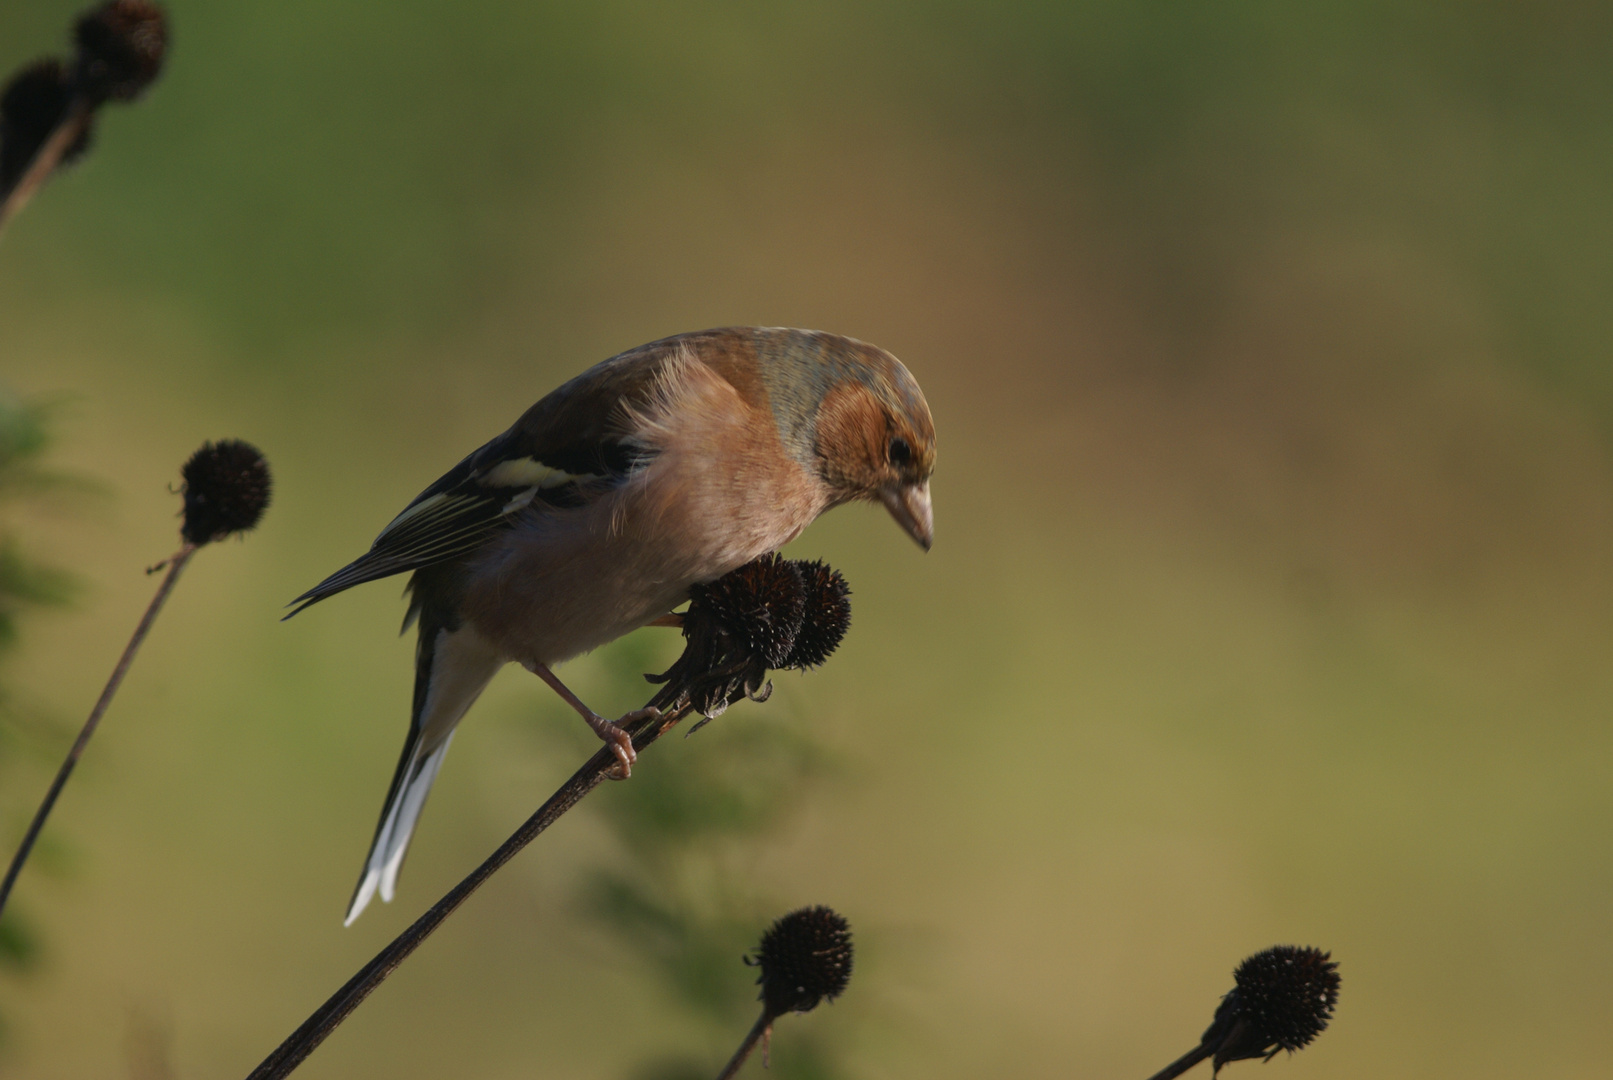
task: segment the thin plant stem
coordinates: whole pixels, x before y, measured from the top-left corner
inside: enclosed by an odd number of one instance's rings
[[[22,867],[33,847],[51,810],[128,671],[138,651],[184,568],[197,548],[188,542],[166,562],[168,571],[140,621],[35,815],[10,865],[0,889],[0,915],[4,908]]]
[[[768,1037],[775,1018],[764,1008],[762,1013],[716,1080],[729,1080],[736,1076],[759,1042],[764,1042]]]
[[[29,166],[0,203],[0,235],[12,218],[21,210],[55,170],[65,155],[84,133],[92,118],[94,110],[91,102],[81,93],[75,97],[66,116],[36,153]]]
[[[1211,1056],[1216,1048],[1214,1044],[1206,1042],[1183,1056],[1149,1078],[1149,1080],[1170,1080],[1181,1075],[1203,1060]]]
[[[297,1068],[449,915],[506,863],[602,782],[619,761],[610,747],[603,747],[580,768],[487,859],[398,936],[340,988],[250,1074],[247,1080],[281,1080]],[[635,750],[641,751],[693,710],[685,698],[669,711],[640,721],[630,729]]]

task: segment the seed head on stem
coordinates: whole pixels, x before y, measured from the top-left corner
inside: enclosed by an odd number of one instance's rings
[[[776,921],[763,937],[755,955],[746,962],[760,968],[759,982],[765,1010],[776,1017],[791,1012],[809,1012],[824,1000],[833,1000],[846,990],[852,973],[853,949],[848,920],[826,906],[802,908]]]
[[[850,620],[849,590],[841,574],[822,564],[788,560],[770,553],[710,583],[693,586],[688,611],[677,620],[687,641],[684,653],[668,672],[646,677],[652,682],[680,686],[702,719],[690,728],[691,734],[742,697],[764,702],[772,691],[766,673],[774,669],[807,669],[822,664],[843,638]]]
[[[793,669],[806,670],[823,664],[840,643],[850,626],[850,589],[843,575],[820,561],[798,561],[796,565],[799,571],[805,599],[802,622],[791,650],[783,666]]]
[[[659,711],[628,726],[639,753],[693,712],[712,717],[746,696],[754,697],[767,668],[758,651],[777,658],[782,630],[777,624],[796,612],[795,637],[808,632],[830,642],[823,655],[837,644],[849,620],[849,593],[838,573],[824,568],[824,578],[840,583],[827,591],[838,598],[834,604],[815,603],[793,592],[790,583],[800,584],[800,571],[780,570],[777,556],[764,556],[761,567],[751,563],[694,592],[688,611],[672,625],[682,625],[685,651],[667,672],[647,678],[662,685],[648,703]],[[609,748],[601,748],[490,856],[324,1002],[253,1071],[248,1080],[282,1080],[298,1067],[375,989],[483,883],[603,781],[618,761]],[[825,908],[815,908],[779,920],[787,932],[763,940],[764,1003],[769,969],[776,987],[794,986],[788,997],[799,1010],[842,992],[851,971],[851,943],[846,921]],[[766,1008],[724,1076],[732,1076],[777,1017]]]
[[[17,73],[0,93],[0,195],[8,191],[17,183],[56,128],[67,118],[73,102],[74,92],[70,74],[59,59],[47,58],[29,65]],[[77,159],[89,147],[90,127],[88,120],[75,140],[65,148],[58,165],[66,165]]]
[[[764,1061],[773,1021],[790,1012],[809,1012],[824,1000],[832,1001],[847,989],[853,968],[853,949],[848,920],[826,906],[815,906],[796,910],[776,921],[763,937],[755,956],[744,959],[747,964],[760,968],[762,1013],[717,1079],[732,1080],[759,1042],[764,1046]]]
[[[137,100],[161,73],[169,32],[163,8],[149,0],[112,0],[82,15],[75,26],[74,35],[78,50],[75,68],[75,80],[79,91],[96,101],[115,100],[125,102]]]
[[[1235,988],[1224,996],[1199,1046],[1154,1075],[1150,1080],[1171,1080],[1206,1058],[1212,1058],[1215,1072],[1229,1062],[1260,1057],[1268,1061],[1283,1049],[1291,1053],[1310,1044],[1327,1026],[1337,1004],[1341,980],[1331,954],[1312,947],[1274,946],[1246,958],[1234,972]]]
[[[243,441],[226,439],[216,443],[208,442],[195,452],[182,468],[184,502],[182,536],[187,542],[200,546],[255,527],[270,503],[272,483],[266,460],[254,446]]]
[[[53,59],[36,63],[12,78],[0,101],[0,231],[60,166],[84,153],[97,110],[108,101],[136,101],[161,73],[169,36],[164,10],[151,0],[112,0],[81,15],[74,27],[76,54],[70,65]]]
[[[699,603],[740,640],[743,647],[765,668],[784,667],[801,627],[806,602],[800,570],[796,562],[771,554],[753,561],[707,585],[697,585],[691,591]]]
[[[255,448],[234,439],[205,444],[183,466],[185,506],[181,549],[149,571],[168,570],[124,650],[33,819],[0,884],[0,913],[55,803],[132,664],[136,654],[192,555],[204,544],[255,526],[268,504],[271,484],[267,462]]]

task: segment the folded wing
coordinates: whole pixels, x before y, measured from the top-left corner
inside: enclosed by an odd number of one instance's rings
[[[471,552],[524,513],[582,506],[619,483],[647,461],[652,452],[633,441],[629,418],[653,396],[656,380],[676,347],[672,342],[647,346],[605,361],[555,390],[528,410],[512,428],[476,451],[420,494],[379,534],[369,551],[292,601],[291,617],[312,604],[358,584],[451,560]]]

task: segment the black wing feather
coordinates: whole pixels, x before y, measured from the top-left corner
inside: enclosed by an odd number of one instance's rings
[[[368,552],[295,599],[287,619],[316,602],[355,585],[451,560],[472,551],[505,528],[529,507],[557,509],[582,505],[619,483],[648,460],[649,452],[635,444],[624,428],[629,411],[646,406],[662,367],[674,353],[677,339],[668,339],[607,360],[555,390],[532,407],[510,429],[471,454],[414,499],[378,536]]]

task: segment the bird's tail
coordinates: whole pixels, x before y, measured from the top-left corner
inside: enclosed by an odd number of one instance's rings
[[[452,740],[451,733],[429,752],[423,753],[417,733],[412,732],[392,788],[393,792],[386,805],[361,878],[350,903],[343,925],[351,925],[379,891],[383,901],[390,902],[393,898],[397,877],[414,828],[438,770]]]
[[[349,906],[344,925],[351,925],[377,893],[385,903],[393,899],[397,878],[413,832],[433,782],[450,745],[454,728],[503,662],[467,627],[454,632],[431,627],[423,621],[417,659],[413,722],[392,781],[365,867]]]

